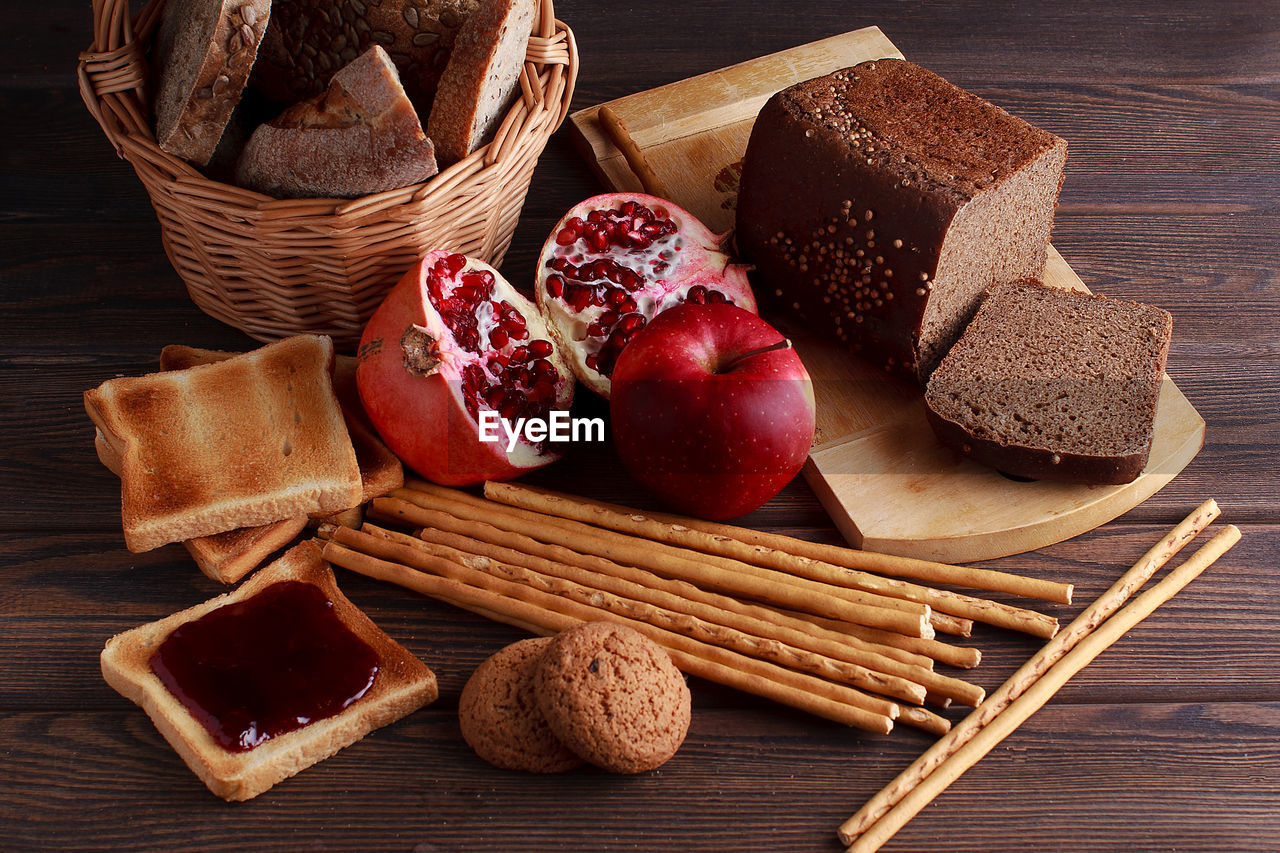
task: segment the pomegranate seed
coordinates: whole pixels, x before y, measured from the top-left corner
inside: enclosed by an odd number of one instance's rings
[[[634,297],[628,296],[620,305],[616,306],[620,313],[630,313],[638,310],[638,306]]]
[[[626,200],[621,207],[621,212],[623,216],[630,218],[635,216],[640,206],[635,200]]]
[[[538,359],[544,359],[552,354],[553,350],[553,346],[550,341],[543,339],[536,339],[529,344],[527,349],[531,356]]]
[[[615,308],[619,306],[629,298],[624,290],[616,288],[611,288],[606,293],[605,301],[609,305]]]
[[[585,359],[586,366],[594,370],[598,370],[599,360],[599,353],[594,352],[588,354]]]
[[[568,246],[577,241],[577,235],[567,228],[563,228],[556,234],[556,244],[562,246]]]
[[[636,313],[631,313],[622,317],[617,324],[617,328],[624,333],[633,333],[646,325],[646,319],[643,315]]]
[[[602,230],[597,230],[587,235],[587,241],[590,247],[595,251],[600,252],[605,250],[608,245],[608,234]]]
[[[524,363],[528,361],[530,356],[530,351],[528,347],[524,346],[517,346],[511,353],[510,358],[512,363]]]
[[[553,380],[558,378],[558,372],[555,366],[551,362],[546,359],[539,359],[532,364],[533,374],[540,379],[548,379]]]
[[[566,286],[564,294],[564,300],[573,310],[579,312],[585,309],[590,302],[591,296],[589,289],[581,285],[571,284]]]
[[[606,327],[598,321],[593,321],[587,328],[585,333],[587,337],[604,337],[608,332],[608,328]]]
[[[496,349],[501,349],[506,346],[509,340],[508,332],[501,328],[495,328],[489,334],[489,343]]]
[[[448,270],[451,275],[456,275],[466,267],[467,263],[467,259],[463,254],[454,253],[449,255],[445,258],[445,263]]]
[[[576,234],[580,234],[585,223],[581,218],[575,216],[566,221],[565,226]]]
[[[707,304],[729,304],[729,299],[722,293],[716,290],[708,290],[706,298]]]
[[[696,304],[706,304],[708,293],[706,288],[702,285],[694,285],[688,291],[686,295],[686,301]]]
[[[619,283],[629,291],[634,291],[640,289],[643,285],[643,278],[637,273],[631,270],[626,270],[620,277]]]
[[[598,223],[606,221],[608,214],[602,210],[592,210],[588,215],[587,222]]]
[[[561,276],[553,274],[547,278],[546,285],[548,294],[553,298],[560,298],[564,291],[564,280]]]
[[[636,230],[632,230],[627,233],[629,239],[632,247],[641,249],[648,248],[651,244],[652,240],[641,232]]]
[[[530,391],[530,395],[535,399],[541,401],[548,402],[554,399],[555,393],[554,385],[552,381],[540,380],[534,384]]]
[[[489,408],[494,409],[499,408],[506,393],[502,386],[494,385],[485,390],[483,395],[485,402]]]

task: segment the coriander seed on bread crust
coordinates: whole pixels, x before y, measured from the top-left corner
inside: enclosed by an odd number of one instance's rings
[[[178,613],[110,638],[100,656],[103,675],[110,686],[145,710],[160,732],[212,792],[226,800],[247,800],[364,737],[368,733],[403,717],[437,698],[436,678],[429,668],[383,632],[337,590],[333,574],[314,543],[305,541],[259,572],[238,589]],[[150,665],[151,656],[174,629],[226,604],[243,601],[278,581],[301,581],[318,587],[331,602],[340,621],[376,652],[378,671],[369,690],[339,713],[268,740],[242,753],[224,749],[154,674]]]

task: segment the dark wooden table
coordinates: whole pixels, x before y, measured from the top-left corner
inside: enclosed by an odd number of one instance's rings
[[[836,850],[835,827],[925,748],[930,739],[910,729],[872,737],[695,679],[693,725],[683,750],[658,772],[628,778],[587,770],[546,778],[497,771],[476,758],[459,738],[455,702],[467,675],[520,632],[344,572],[339,579],[351,598],[437,671],[440,701],[246,804],[228,805],[209,795],[140,712],[103,683],[96,658],[107,637],[220,593],[176,545],[134,556],[121,544],[117,480],[98,463],[80,393],[109,377],[151,370],[164,343],[247,349],[251,341],[197,312],[164,256],[151,208],[131,169],[117,158],[81,104],[73,75],[76,53],[90,42],[87,2],[5,5],[0,114],[7,117],[0,170],[3,210],[0,305],[0,849],[226,848],[442,850]],[[1169,372],[1209,423],[1206,448],[1175,482],[1126,516],[1074,540],[994,564],[1075,584],[1086,603],[1200,500],[1214,495],[1245,536],[1229,557],[1107,653],[892,841],[892,849],[1280,849],[1280,465],[1280,2],[1057,3],[725,2],[621,4],[562,0],[557,9],[578,35],[583,65],[575,106],[584,106],[868,24],[878,24],[908,56],[1070,140],[1071,152],[1053,241],[1091,288],[1164,306],[1176,317]],[[562,131],[543,156],[504,272],[527,283],[539,244],[562,211],[599,188]],[[584,448],[534,480],[595,496],[652,506],[622,474],[608,446]],[[749,524],[831,542],[838,537],[810,490],[798,481],[749,519]],[[980,628],[974,639],[987,656],[973,678],[991,690],[1038,647],[1034,640]],[[1049,609],[1069,618],[1080,606]]]

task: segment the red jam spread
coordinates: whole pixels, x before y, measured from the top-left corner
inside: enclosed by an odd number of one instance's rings
[[[376,652],[339,621],[332,602],[315,585],[286,580],[267,587],[245,600],[221,607],[177,628],[166,638],[149,661],[152,671],[225,750],[245,752],[268,740],[338,713],[370,690],[379,667]]]

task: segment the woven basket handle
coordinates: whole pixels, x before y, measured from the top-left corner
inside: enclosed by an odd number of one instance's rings
[[[128,0],[93,0],[94,36],[89,48],[79,54],[77,73],[81,95],[86,107],[115,147],[118,155],[124,157],[120,136],[127,134],[153,138],[147,89],[149,70],[141,48],[159,22],[164,0],[151,0],[134,19],[130,17]]]

